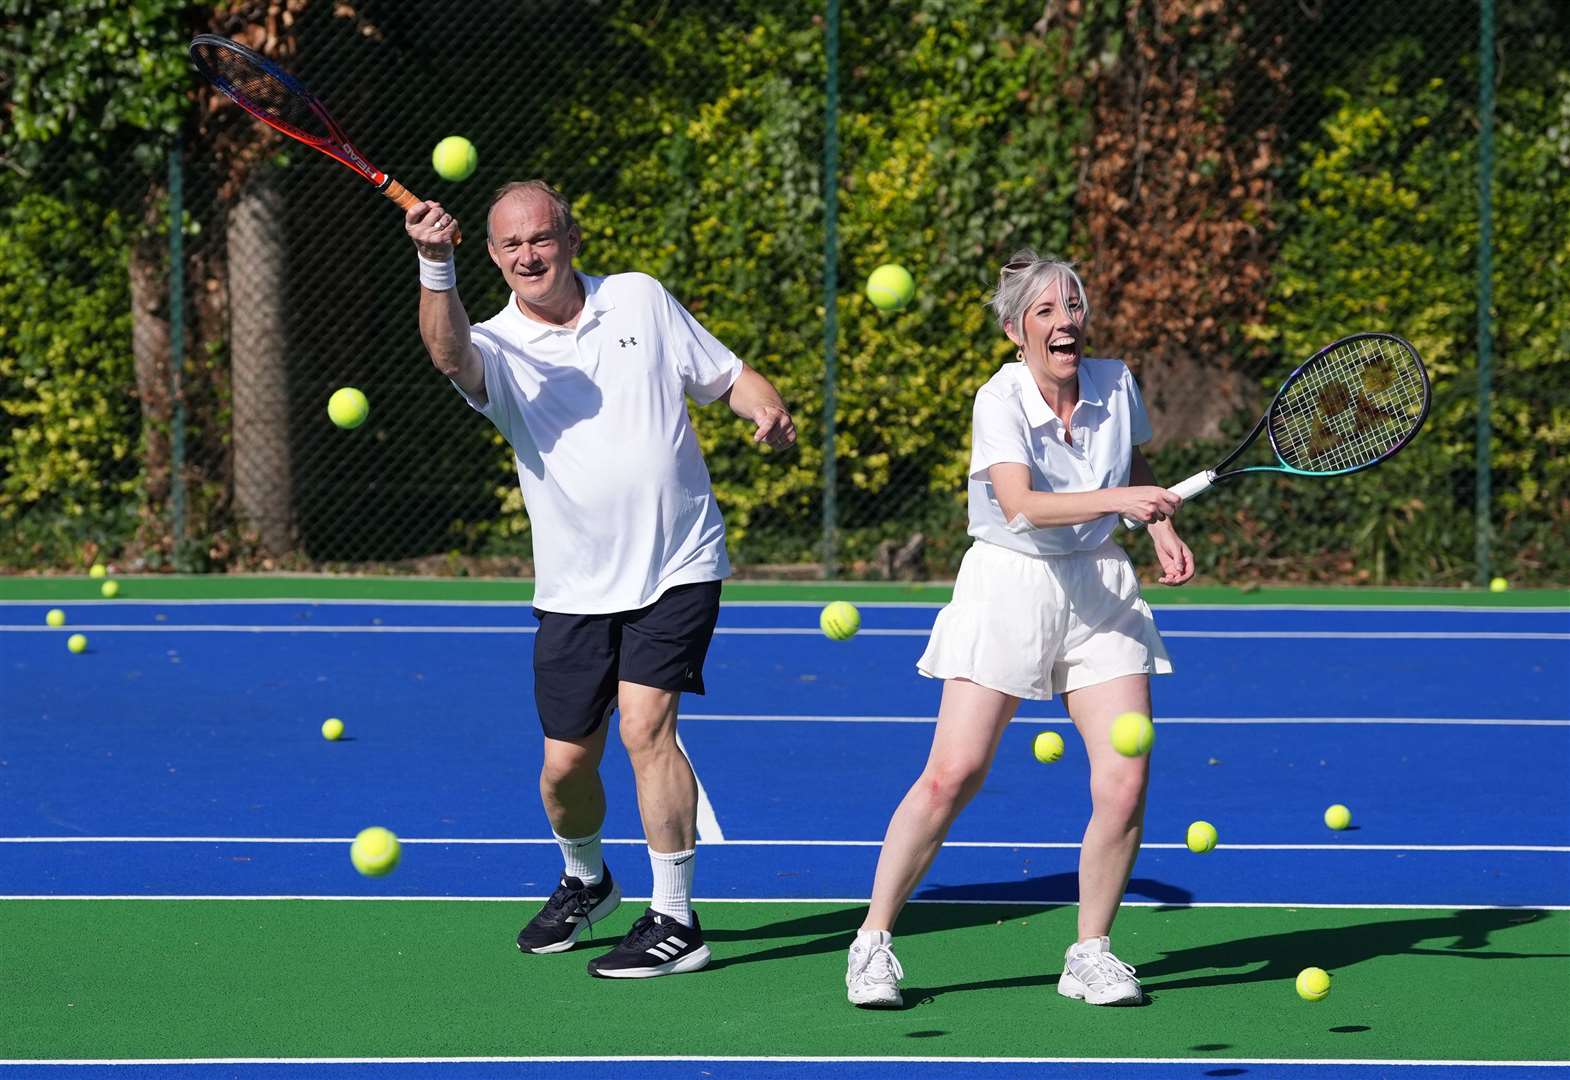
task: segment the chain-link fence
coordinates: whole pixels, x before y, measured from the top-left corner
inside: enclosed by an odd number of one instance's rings
[[[586,237],[583,270],[652,272],[721,339],[778,385],[795,411],[803,443],[788,455],[752,450],[746,425],[718,404],[694,413],[742,573],[930,576],[950,572],[963,549],[970,395],[1013,352],[981,306],[998,264],[1024,243],[1077,257],[1097,311],[1091,351],[1128,358],[1155,414],[1157,475],[1174,479],[1212,461],[1294,361],[1352,330],[1393,330],[1415,341],[1436,375],[1436,409],[1422,440],[1371,482],[1239,485],[1191,508],[1188,528],[1203,570],[1222,575],[1458,582],[1503,566],[1524,580],[1565,579],[1569,564],[1554,537],[1570,523],[1563,445],[1570,440],[1570,11],[1555,0],[1520,0],[1494,15],[1491,0],[1156,0],[665,3],[469,0],[434,5],[313,0],[211,6],[136,0],[117,16],[88,1],[16,2],[2,15],[12,75],[0,229],[0,386],[12,431],[0,462],[1,561],[19,570],[78,566],[104,554],[151,569],[370,568],[409,572],[528,573],[529,531],[508,448],[432,368],[418,340],[415,262],[397,210],[341,166],[258,125],[199,82],[182,61],[192,32],[233,35],[300,74],[374,164],[460,219],[459,289],[473,320],[490,317],[509,297],[484,245],[485,206],[501,182],[543,176],[571,197]],[[57,131],[48,127],[49,50],[94,33],[91,49],[130,48]],[[919,294],[904,312],[879,313],[860,292],[868,271],[886,261],[910,268]],[[431,147],[456,133],[478,147],[478,171],[459,184],[434,174]],[[370,418],[354,431],[331,425],[325,402],[340,385],[366,391]],[[139,91],[174,119],[141,123]],[[72,136],[85,117],[104,137]],[[1492,363],[1493,400],[1478,394]],[[1493,424],[1478,454],[1479,416]]]

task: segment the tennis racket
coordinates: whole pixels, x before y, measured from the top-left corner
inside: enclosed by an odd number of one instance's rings
[[[293,75],[256,51],[219,35],[203,34],[193,38],[188,51],[197,71],[242,109],[279,132],[317,150],[348,167],[405,210],[421,201],[401,184],[369,163],[352,143],[319,99]],[[454,243],[462,242],[455,229]]]
[[[1338,340],[1312,356],[1286,379],[1269,407],[1244,440],[1213,469],[1202,471],[1168,488],[1186,501],[1221,480],[1252,473],[1276,472],[1297,476],[1327,477],[1353,474],[1373,467],[1395,455],[1415,437],[1428,415],[1431,397],[1430,381],[1416,348],[1400,337],[1382,333],[1360,333]],[[1254,442],[1263,430],[1279,464],[1230,467]],[[1124,525],[1133,531],[1144,527],[1144,523],[1124,517]]]

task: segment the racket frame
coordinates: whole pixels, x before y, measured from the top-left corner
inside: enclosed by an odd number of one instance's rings
[[[1431,408],[1432,394],[1431,381],[1416,349],[1406,340],[1394,334],[1379,332],[1362,332],[1344,337],[1320,349],[1289,374],[1247,436],[1214,468],[1201,471],[1167,488],[1185,501],[1199,494],[1221,480],[1253,473],[1274,472],[1307,477],[1330,477],[1351,475],[1374,467],[1398,453],[1419,433]],[[1277,403],[1314,363],[1328,353],[1351,342],[1366,339],[1382,339],[1394,342],[1410,354],[1422,383],[1423,391],[1421,412],[1399,441],[1371,460],[1349,468],[1334,470],[1305,470],[1289,465],[1281,453],[1273,431],[1266,427]],[[1250,466],[1223,471],[1253,445],[1263,428],[1279,464]],[[1145,528],[1145,523],[1125,516],[1122,523],[1131,531]]]
[[[344,165],[372,184],[375,189],[405,210],[421,201],[400,183],[371,164],[353,143],[319,98],[294,75],[273,61],[252,49],[220,34],[200,34],[192,39],[187,52],[198,72],[231,101],[258,120],[284,135],[313,148]],[[220,48],[238,54],[251,64],[277,80],[311,110],[328,132],[326,138],[309,133],[282,119],[269,115],[254,105],[227,79],[200,58],[197,46]],[[455,236],[455,244],[462,238]]]

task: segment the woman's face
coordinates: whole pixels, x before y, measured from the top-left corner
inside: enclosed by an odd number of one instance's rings
[[[1026,308],[1020,326],[1011,329],[1009,336],[1020,348],[1027,363],[1036,371],[1043,372],[1055,380],[1064,380],[1075,376],[1083,353],[1086,307],[1078,287],[1068,275],[1060,274],[1049,281]]]

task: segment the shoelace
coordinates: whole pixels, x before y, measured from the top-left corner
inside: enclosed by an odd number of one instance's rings
[[[593,907],[591,893],[592,886],[585,886],[580,889],[574,890],[564,883],[560,883],[547,901],[546,907],[548,911],[563,917],[573,913],[586,914]]]
[[[877,981],[888,981],[891,971],[894,981],[904,977],[904,972],[896,956],[888,945],[878,944],[871,947],[866,960],[856,977],[871,979]],[[880,970],[874,970],[874,965],[881,958],[884,962]]]
[[[1075,976],[1088,985],[1102,986],[1131,979],[1137,969],[1122,961],[1109,951],[1100,953],[1080,953],[1073,956],[1089,968],[1088,972],[1074,971]]]

